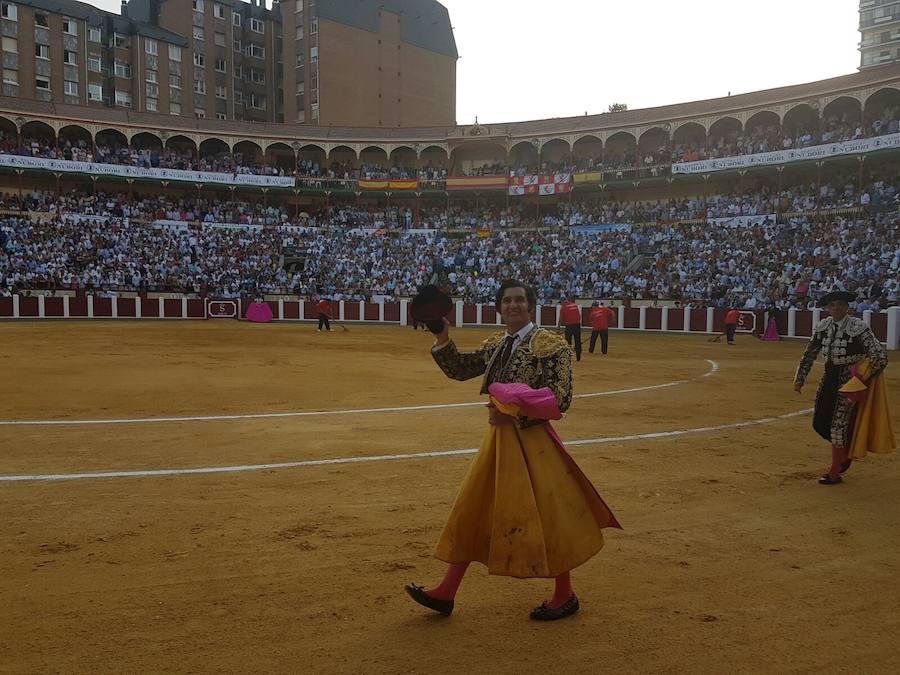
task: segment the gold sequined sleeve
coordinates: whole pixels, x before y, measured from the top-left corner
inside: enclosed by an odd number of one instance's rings
[[[483,375],[486,369],[490,354],[486,351],[486,345],[481,345],[475,352],[459,352],[454,342],[452,340],[443,347],[431,353],[437,364],[446,375],[453,379],[462,381]]]
[[[572,360],[572,351],[566,347],[555,352],[544,360],[543,368],[546,379],[547,385],[553,392],[556,397],[560,411],[565,412],[571,405],[573,393]]]

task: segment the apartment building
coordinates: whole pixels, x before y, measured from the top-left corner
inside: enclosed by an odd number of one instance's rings
[[[0,7],[3,70],[2,95],[59,103],[116,107],[188,117],[282,123],[395,127],[455,125],[456,47],[447,10],[435,0],[268,0],[198,0],[126,0],[117,15],[75,0],[1,0]]]

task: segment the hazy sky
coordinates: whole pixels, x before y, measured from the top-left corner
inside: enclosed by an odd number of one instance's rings
[[[473,122],[476,115],[484,123],[601,113],[613,102],[625,102],[632,109],[709,98],[823,79],[853,72],[859,66],[858,0],[671,0],[441,0],[449,10],[460,56],[457,77],[457,119],[460,124]],[[93,0],[93,4],[117,12],[120,0]]]

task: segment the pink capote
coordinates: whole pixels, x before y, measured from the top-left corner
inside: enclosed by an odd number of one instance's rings
[[[776,322],[774,318],[771,318],[768,323],[766,330],[764,334],[760,339],[763,341],[780,341],[781,339],[778,331]]]
[[[262,323],[272,322],[274,317],[272,310],[268,304],[264,302],[260,303],[254,301],[248,308],[246,316],[247,320],[251,322]]]

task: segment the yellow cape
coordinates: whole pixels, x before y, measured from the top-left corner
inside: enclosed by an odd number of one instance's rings
[[[896,448],[896,444],[889,409],[885,378],[883,372],[871,379],[867,384],[868,394],[865,401],[858,404],[849,455],[853,459],[863,459],[868,452],[882,454],[891,452]],[[863,360],[858,367],[859,376],[864,380],[869,377],[871,366],[869,360]],[[855,378],[842,387],[840,391],[859,391],[858,385],[853,386],[860,381]]]

